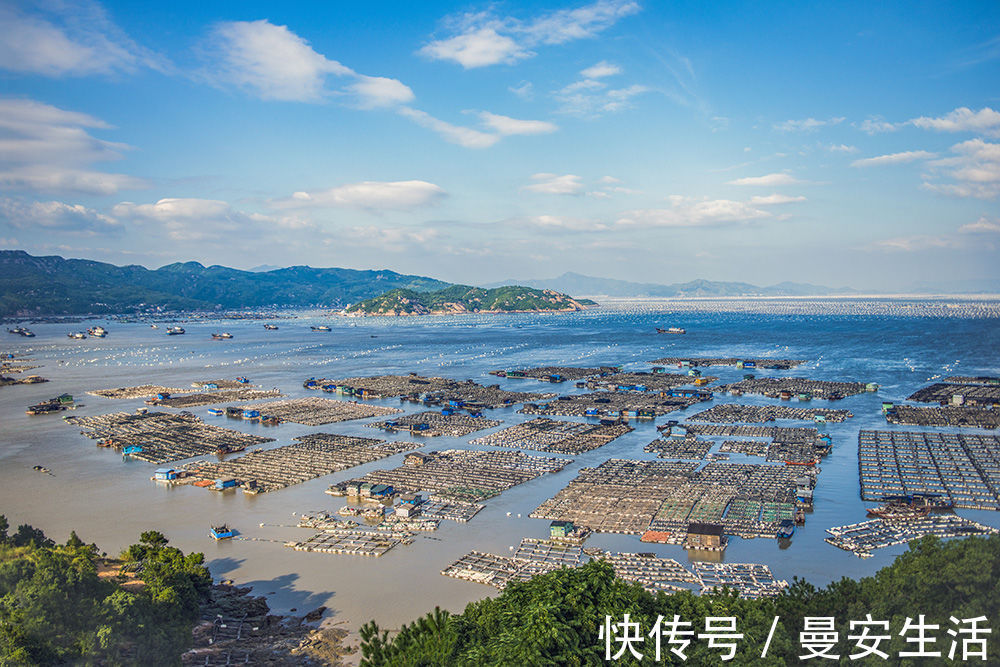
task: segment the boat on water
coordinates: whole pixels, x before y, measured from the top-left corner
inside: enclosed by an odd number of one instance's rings
[[[152,329],[157,329],[159,328],[158,325],[154,324],[152,324],[150,325]]]
[[[172,326],[167,329],[167,335],[178,335],[185,334],[185,330],[179,326]]]
[[[793,535],[795,531],[795,522],[791,519],[784,519],[780,521],[777,531],[777,539],[790,539]]]
[[[26,328],[22,327],[15,327],[17,328],[7,330],[9,333],[23,336],[24,337],[35,337],[35,334]]]
[[[78,340],[87,339],[87,334],[81,331],[76,332],[72,332],[66,335],[70,338]]]
[[[54,399],[30,406],[26,410],[26,415],[37,415],[48,414],[65,410],[66,406],[62,404],[57,399]]]
[[[226,332],[224,333],[214,333],[211,335],[212,339],[217,340],[233,339],[233,334]]]
[[[679,327],[670,327],[665,329],[658,327],[656,329],[657,333],[666,334],[686,334],[686,329]]]
[[[102,338],[107,336],[107,330],[100,326],[96,326],[88,329],[87,333],[94,337],[100,337]]]
[[[216,540],[228,539],[234,537],[235,531],[226,524],[220,524],[222,525],[212,526],[210,530],[210,536]]]
[[[266,330],[278,330],[279,326],[272,324],[264,324],[263,327]]]
[[[47,474],[51,474],[50,470],[47,468],[43,466],[39,465],[33,465],[32,469],[39,472]]]
[[[317,325],[315,326],[311,326],[311,330],[314,331],[323,331],[327,332],[332,331],[330,327],[326,325]]]

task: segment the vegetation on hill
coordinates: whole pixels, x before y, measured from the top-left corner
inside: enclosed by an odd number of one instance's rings
[[[85,544],[73,533],[65,545],[56,544],[39,530],[24,524],[9,536],[7,519],[0,515],[0,665],[66,664],[179,664],[180,656],[192,642],[192,627],[199,617],[199,607],[211,588],[211,578],[200,553],[186,555],[168,544],[165,536],[153,530],[142,534],[139,542],[122,553],[118,562],[100,558],[96,546]]]
[[[263,272],[244,271],[220,266],[204,266],[196,262],[174,263],[152,271],[136,264],[122,267],[95,261],[62,258],[58,256],[36,257],[22,251],[2,250],[0,254],[0,316],[46,314],[74,314],[127,312],[146,306],[160,306],[166,309],[258,308],[271,306],[304,307],[314,306],[333,307],[374,296],[392,288],[405,288],[419,291],[440,289],[450,284],[435,279],[401,274],[386,270],[374,271],[298,266]]]
[[[959,663],[970,624],[950,621],[986,617],[978,624],[982,629],[995,625],[1000,611],[1000,535],[943,542],[932,536],[910,544],[910,549],[872,577],[856,580],[844,578],[820,590],[798,579],[784,594],[774,599],[744,600],[727,591],[698,596],[688,592],[654,595],[616,577],[610,565],[596,560],[578,568],[564,569],[509,585],[498,597],[470,603],[462,614],[453,615],[437,608],[391,637],[373,621],[362,627],[362,666],[475,665],[605,665],[605,643],[598,635],[607,615],[613,623],[622,623],[624,614],[638,624],[641,640],[632,645],[648,664],[655,664],[655,640],[648,635],[658,618],[690,622],[695,634],[686,648],[662,638],[661,661],[667,664],[682,664],[670,648],[680,648],[691,665],[719,664],[722,651],[696,635],[705,631],[705,617],[736,617],[736,633],[741,633],[732,665],[773,665],[800,664],[800,657],[809,653],[800,641],[805,617],[834,618],[837,635],[828,652],[840,660],[819,659],[815,662],[849,664],[954,664],[941,659],[919,662],[899,654],[920,649],[914,641],[920,630],[904,630],[907,618],[915,625],[924,614],[926,624],[937,624],[925,634],[937,640],[925,646],[946,658],[954,640]],[[869,613],[873,621],[889,621],[888,631],[870,625],[869,634],[889,636],[877,647],[889,656],[854,660],[848,656],[861,652],[856,641],[847,636],[862,634],[862,627],[850,628],[850,621],[866,621]],[[975,664],[1000,664],[1000,642],[994,633],[978,635],[988,646],[987,661],[971,660]],[[780,620],[765,658],[761,655],[775,617]],[[640,664],[627,649],[616,664]],[[611,642],[612,656],[624,648],[623,643]]]
[[[394,289],[346,308],[346,314],[367,315],[406,315],[451,314],[483,312],[495,313],[512,312],[560,311],[580,310],[595,303],[587,300],[577,300],[564,294],[549,290],[541,290],[520,286],[506,286],[490,289],[460,285],[454,285],[437,291],[421,293],[405,289]]]

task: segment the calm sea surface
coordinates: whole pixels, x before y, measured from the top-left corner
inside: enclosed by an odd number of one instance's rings
[[[12,524],[31,523],[60,541],[73,529],[111,554],[134,542],[142,530],[159,529],[181,550],[204,552],[214,576],[252,585],[279,613],[327,605],[352,628],[374,617],[385,627],[397,627],[437,605],[459,611],[467,602],[496,593],[492,588],[441,576],[439,572],[471,549],[504,554],[523,537],[547,536],[549,522],[527,518],[531,510],[574,478],[581,467],[597,465],[611,457],[649,459],[642,447],[656,437],[655,426],[684,412],[637,423],[635,431],[599,449],[576,457],[568,468],[502,493],[468,524],[443,521],[440,529],[378,559],[297,552],[280,545],[311,533],[294,527],[296,513],[337,509],[345,500],[323,494],[329,484],[402,463],[400,455],[258,497],[155,484],[149,480],[156,465],[122,460],[55,416],[27,417],[26,406],[67,391],[85,405],[71,414],[88,415],[135,410],[142,400],[117,401],[84,395],[89,390],[150,383],[183,388],[195,381],[246,376],[255,384],[279,388],[290,397],[318,395],[301,387],[303,379],[414,372],[477,381],[525,391],[583,392],[567,382],[560,385],[492,378],[487,371],[545,365],[622,365],[627,370],[649,370],[649,361],[662,356],[776,357],[810,360],[795,370],[767,374],[880,383],[881,390],[835,402],[813,401],[811,406],[850,409],[855,418],[828,427],[835,449],[823,462],[812,513],[785,550],[775,540],[731,538],[725,561],[767,563],[779,578],[801,577],[820,585],[843,576],[865,576],[887,564],[906,547],[886,548],[867,561],[823,543],[826,528],[866,520],[858,486],[857,435],[860,428],[889,428],[880,413],[881,400],[901,400],[936,375],[1000,375],[1000,328],[996,319],[706,313],[658,313],[597,310],[578,314],[356,319],[310,317],[278,321],[279,331],[264,331],[260,322],[189,323],[186,336],[165,336],[165,326],[100,322],[29,325],[38,337],[29,340],[4,333],[0,350],[32,354],[48,384],[0,387],[0,510]],[[367,420],[314,427],[286,424],[271,428],[207,415],[207,406],[191,410],[211,423],[278,438],[271,446],[284,445],[303,433],[324,432],[375,437],[382,432],[363,427]],[[586,544],[621,551],[651,551],[687,563],[681,547],[641,544],[635,536],[595,535]],[[207,535],[209,524],[226,521],[246,536],[275,541],[213,541]],[[69,340],[65,334],[100,323],[111,331],[106,339]],[[464,447],[482,431],[466,438],[426,438],[424,450]],[[720,397],[685,411],[688,415],[718,402],[778,403],[761,397]],[[529,418],[506,408],[485,413],[509,426]],[[1000,527],[1000,513],[962,510],[960,515]],[[726,382],[741,379],[743,370],[714,366],[710,372]],[[677,325],[687,328],[684,336],[657,335],[655,328]],[[233,341],[210,341],[211,332],[232,331]],[[419,406],[388,399],[384,404],[418,412]],[[329,323],[331,333],[310,332],[310,324]],[[53,477],[32,471],[34,464],[50,467]]]

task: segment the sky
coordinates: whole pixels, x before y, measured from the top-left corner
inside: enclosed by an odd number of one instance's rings
[[[701,278],[769,285],[785,280],[884,292],[1000,282],[1000,2],[641,2],[637,0],[494,3],[191,2],[149,3],[0,0],[0,248],[151,267],[189,260],[242,268],[300,265],[387,269],[469,284],[577,274],[669,284]]]

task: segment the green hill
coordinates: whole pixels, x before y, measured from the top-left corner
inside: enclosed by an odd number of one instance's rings
[[[417,291],[439,290],[450,284],[427,277],[400,274],[387,270],[360,270],[297,266],[262,272],[244,271],[221,266],[204,266],[198,262],[175,263],[153,270],[138,265],[120,266],[100,262],[51,256],[35,257],[23,251],[3,250],[0,254],[0,316],[128,312],[148,306],[160,306],[166,309],[188,309],[284,307],[336,307],[380,294],[388,289],[401,288]]]
[[[578,311],[595,304],[591,301],[574,299],[564,294],[550,290],[541,290],[520,286],[507,286],[490,289],[460,285],[454,285],[437,291],[420,293],[410,289],[394,289],[346,308],[346,314],[360,316],[376,315],[387,316],[402,316],[440,314],[486,313],[547,312],[561,312]]]

